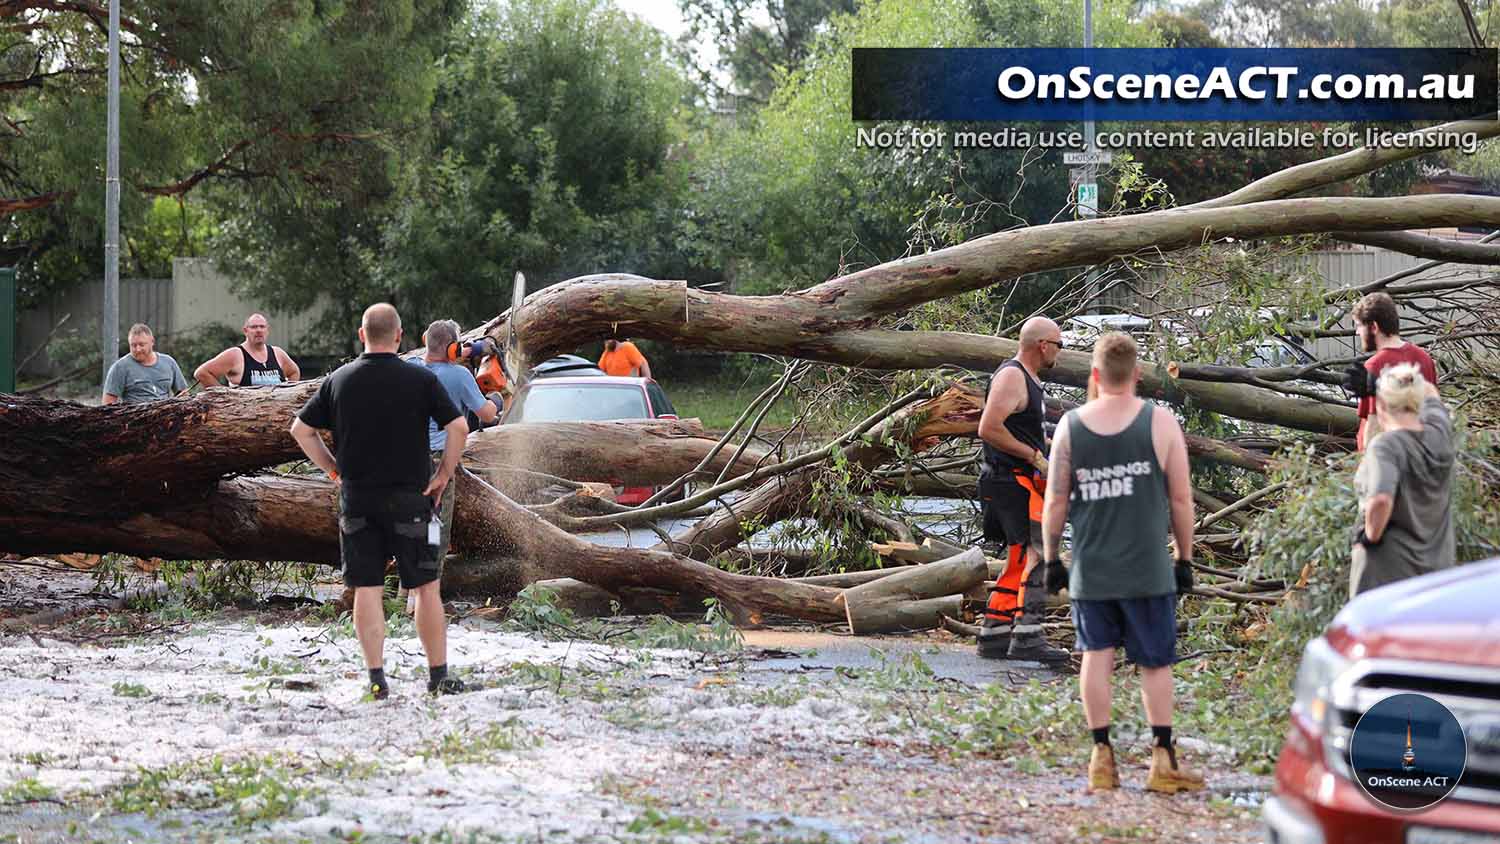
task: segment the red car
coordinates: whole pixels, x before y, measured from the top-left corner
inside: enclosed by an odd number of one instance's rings
[[[676,413],[662,388],[653,379],[595,375],[537,377],[522,386],[505,409],[501,423],[530,423],[648,419],[678,419]],[[635,506],[649,498],[655,490],[651,487],[621,487],[616,485],[616,501],[622,505]]]
[[[1276,768],[1274,788],[1263,809],[1268,841],[1278,844],[1475,844],[1500,841],[1500,557],[1385,586],[1360,595],[1339,613],[1323,636],[1308,643],[1297,676],[1289,732]],[[1348,754],[1350,733],[1362,713],[1380,699],[1402,692],[1420,693],[1444,703],[1457,718],[1468,740],[1468,765],[1453,794],[1427,810],[1397,813],[1372,801],[1350,777]]]

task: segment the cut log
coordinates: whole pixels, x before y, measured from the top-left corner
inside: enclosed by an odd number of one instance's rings
[[[984,580],[987,573],[985,557],[977,548],[938,562],[911,567],[896,574],[844,590],[841,599],[851,631],[857,635],[904,630],[929,629],[938,626],[941,616],[958,617],[962,593]]]
[[[633,486],[655,486],[669,483],[697,466],[717,442],[705,435],[700,424],[695,420],[646,420],[630,422],[587,422],[501,425],[470,435],[463,458],[466,465],[517,467],[579,481],[592,481]],[[752,469],[766,456],[759,450],[747,449],[741,456],[731,477]],[[716,477],[728,464],[731,454],[722,450],[706,468]]]

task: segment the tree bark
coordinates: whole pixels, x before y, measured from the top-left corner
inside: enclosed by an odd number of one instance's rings
[[[0,514],[55,516],[61,520],[123,520],[144,512],[177,512],[194,497],[215,496],[220,478],[304,458],[288,432],[294,414],[318,388],[319,380],[275,387],[209,389],[195,395],[144,404],[91,407],[54,399],[0,395]],[[544,471],[574,480],[649,486],[667,482],[694,468],[715,444],[692,420],[497,426],[469,437],[466,461]],[[765,455],[748,449],[736,466],[746,472]],[[721,455],[712,464],[716,471],[727,465],[729,455]]]
[[[957,616],[961,593],[982,582],[988,573],[984,555],[977,549],[969,549],[961,554],[941,561],[912,567],[890,576],[845,589],[841,597],[852,633],[857,635],[904,630],[927,629],[938,626],[940,615]]]
[[[463,458],[466,465],[518,467],[574,480],[634,486],[653,486],[667,484],[697,466],[717,442],[707,437],[696,419],[684,420],[645,420],[634,422],[589,422],[501,425],[470,435]],[[731,477],[751,470],[766,456],[761,450],[747,449],[741,456]],[[729,463],[731,452],[722,449],[706,467],[716,477]]]
[[[232,559],[266,561],[300,561],[334,565],[338,559],[337,501],[333,483],[321,477],[255,476],[189,485],[170,485],[181,495],[153,500],[151,505],[114,518],[97,513],[59,514],[54,511],[0,509],[0,548],[11,552],[45,554],[70,552],[117,553],[175,559]]]
[[[1451,240],[1408,232],[1375,232],[1367,233],[1331,232],[1330,236],[1337,240],[1382,248],[1414,256],[1450,263],[1489,265],[1500,264],[1500,245]]]

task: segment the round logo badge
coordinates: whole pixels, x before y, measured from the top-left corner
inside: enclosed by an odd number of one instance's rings
[[[1369,797],[1387,807],[1400,810],[1425,809],[1446,798],[1457,786],[1466,766],[1467,748],[1464,734],[1455,716],[1441,703],[1423,694],[1405,693],[1385,698],[1374,705],[1361,716],[1352,733],[1349,747],[1350,763],[1357,782]]]

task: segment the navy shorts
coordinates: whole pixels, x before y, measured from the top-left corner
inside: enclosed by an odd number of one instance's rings
[[[1168,594],[1154,597],[1098,600],[1072,600],[1072,614],[1076,632],[1076,649],[1082,651],[1096,651],[1124,646],[1128,659],[1145,668],[1170,667],[1176,660],[1176,594]]]

